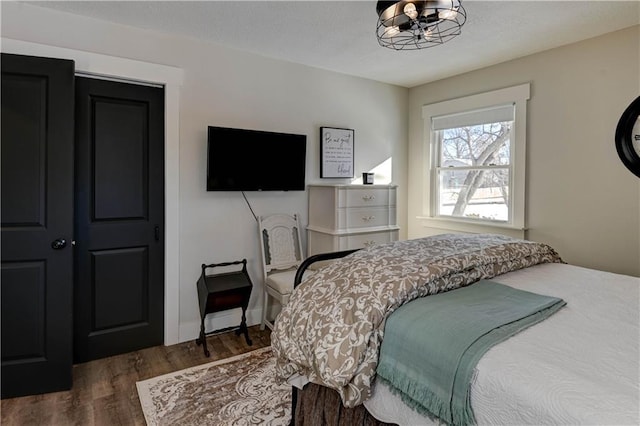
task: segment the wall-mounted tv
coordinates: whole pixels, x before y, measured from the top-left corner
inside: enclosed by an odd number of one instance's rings
[[[306,144],[306,135],[291,134],[208,126],[208,137],[207,191],[289,191],[305,189]]]

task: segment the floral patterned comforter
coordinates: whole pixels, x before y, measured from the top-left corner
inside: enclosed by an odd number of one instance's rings
[[[306,376],[310,381],[335,389],[340,395],[345,406],[352,407],[360,404],[369,397],[371,384],[374,377],[386,318],[401,305],[417,298],[462,287],[482,279],[488,279],[504,273],[542,263],[562,261],[554,249],[545,244],[489,234],[447,234],[379,245],[358,251],[323,268],[306,280],[296,289],[278,317],[272,335],[272,347],[277,359],[276,370],[279,379],[286,380],[299,374]]]

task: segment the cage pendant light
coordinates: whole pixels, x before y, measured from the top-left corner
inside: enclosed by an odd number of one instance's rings
[[[397,50],[416,50],[440,45],[460,34],[462,25],[466,22],[466,12],[462,6],[461,0],[411,1],[378,1],[376,8],[378,16],[377,37],[381,46]]]

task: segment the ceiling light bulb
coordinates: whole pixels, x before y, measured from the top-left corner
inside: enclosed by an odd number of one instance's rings
[[[400,31],[398,26],[391,26],[390,28],[389,26],[385,32],[385,36],[390,37],[396,36]]]
[[[440,11],[438,15],[440,19],[455,20],[457,16],[458,12],[455,10],[448,9],[450,10],[444,10]]]
[[[417,18],[418,14],[415,6],[413,3],[409,3],[404,6],[404,12],[410,19],[414,20]]]

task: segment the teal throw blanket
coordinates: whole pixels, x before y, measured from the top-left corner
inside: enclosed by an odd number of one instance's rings
[[[387,320],[377,368],[378,379],[387,382],[403,401],[421,413],[431,416],[436,416],[446,423],[457,425],[475,424],[470,398],[470,387],[475,368],[482,355],[494,345],[547,318],[566,304],[562,299],[537,294],[515,289],[492,281],[483,280],[466,287],[417,299],[397,309]]]

